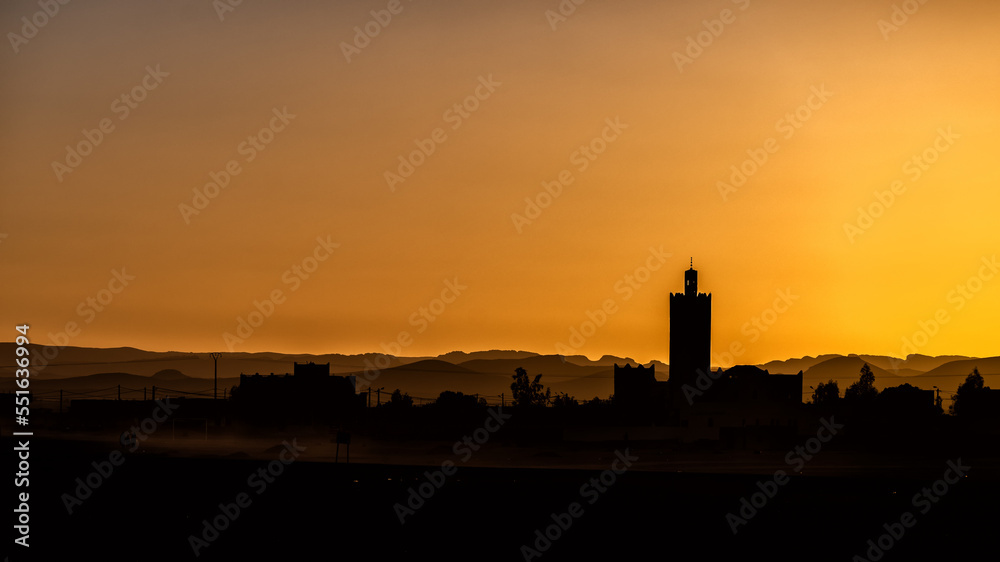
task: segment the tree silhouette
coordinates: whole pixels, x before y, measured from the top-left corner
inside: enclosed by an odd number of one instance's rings
[[[407,408],[413,406],[413,399],[407,394],[403,394],[399,389],[393,390],[393,392],[387,405],[393,408]]]
[[[977,367],[974,367],[973,372],[968,375],[966,379],[957,389],[956,394],[952,395],[953,403],[950,410],[956,415],[968,414],[972,409],[970,406],[981,393],[984,390],[989,390],[989,387],[984,387],[984,379],[980,374]]]
[[[551,389],[545,389],[540,382],[541,374],[536,375],[533,380],[529,379],[526,370],[519,366],[512,377],[514,380],[511,384],[512,397],[515,405],[520,407],[539,406],[544,406],[548,403],[551,393]]]
[[[840,393],[838,383],[832,379],[825,383],[819,383],[815,388],[812,397],[813,404],[820,406],[831,406],[837,403],[840,399]]]
[[[553,407],[575,407],[579,405],[577,401],[574,397],[568,395],[567,393],[563,392],[564,393],[558,394],[553,398],[552,403]]]
[[[875,376],[866,362],[860,370],[860,377],[858,381],[850,385],[846,390],[844,396],[845,400],[853,401],[858,400],[870,400],[876,398],[878,393],[874,386]]]

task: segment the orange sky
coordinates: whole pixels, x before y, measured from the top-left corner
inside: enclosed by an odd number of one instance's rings
[[[926,2],[590,1],[557,18],[560,2],[357,1],[349,2],[246,2],[220,15],[208,0],[169,3],[71,2],[49,17],[32,1],[3,2],[0,19],[9,42],[0,56],[3,137],[0,146],[0,295],[5,323],[29,322],[34,342],[160,350],[327,352],[397,351],[409,356],[495,348],[668,360],[668,292],[679,290],[692,255],[704,290],[713,293],[713,350],[742,349],[736,357],[716,356],[714,365],[827,353],[994,355],[1000,277],[994,278],[1000,174],[995,165],[1000,125],[999,4],[983,1]],[[238,332],[240,317],[258,325]],[[213,192],[213,175],[227,186]],[[878,216],[859,219],[859,207]]]

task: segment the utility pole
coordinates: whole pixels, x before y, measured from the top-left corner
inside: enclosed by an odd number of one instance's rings
[[[385,388],[383,387],[378,388],[380,389],[376,389],[377,399],[377,406],[380,406],[380,392]]]
[[[121,399],[121,388],[120,383],[117,388],[117,400],[120,401]]]
[[[214,389],[213,400],[217,399],[217,364],[218,360],[222,353],[216,352],[211,352],[210,355],[214,361]]]

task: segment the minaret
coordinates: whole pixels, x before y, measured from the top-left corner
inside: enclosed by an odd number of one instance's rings
[[[689,270],[685,271],[685,295],[697,295],[697,271],[693,269],[693,256],[691,259],[691,265]]]
[[[699,372],[709,374],[711,355],[711,294],[698,293],[697,272],[693,267],[693,257],[690,268],[684,272],[684,293],[670,293],[669,379],[670,386],[678,391],[683,384],[694,385]]]

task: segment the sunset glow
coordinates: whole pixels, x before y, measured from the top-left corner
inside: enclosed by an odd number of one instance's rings
[[[38,2],[4,2],[0,16],[9,44],[3,56],[0,241],[3,316],[9,324],[30,323],[35,343],[158,350],[435,355],[455,350],[510,349],[668,361],[668,294],[683,290],[683,273],[694,261],[701,291],[712,293],[713,364],[752,363],[826,353],[996,355],[995,324],[1000,304],[997,137],[1000,126],[998,3],[974,1],[800,3],[791,1],[459,2],[446,1],[246,2],[71,2],[33,25]]]

